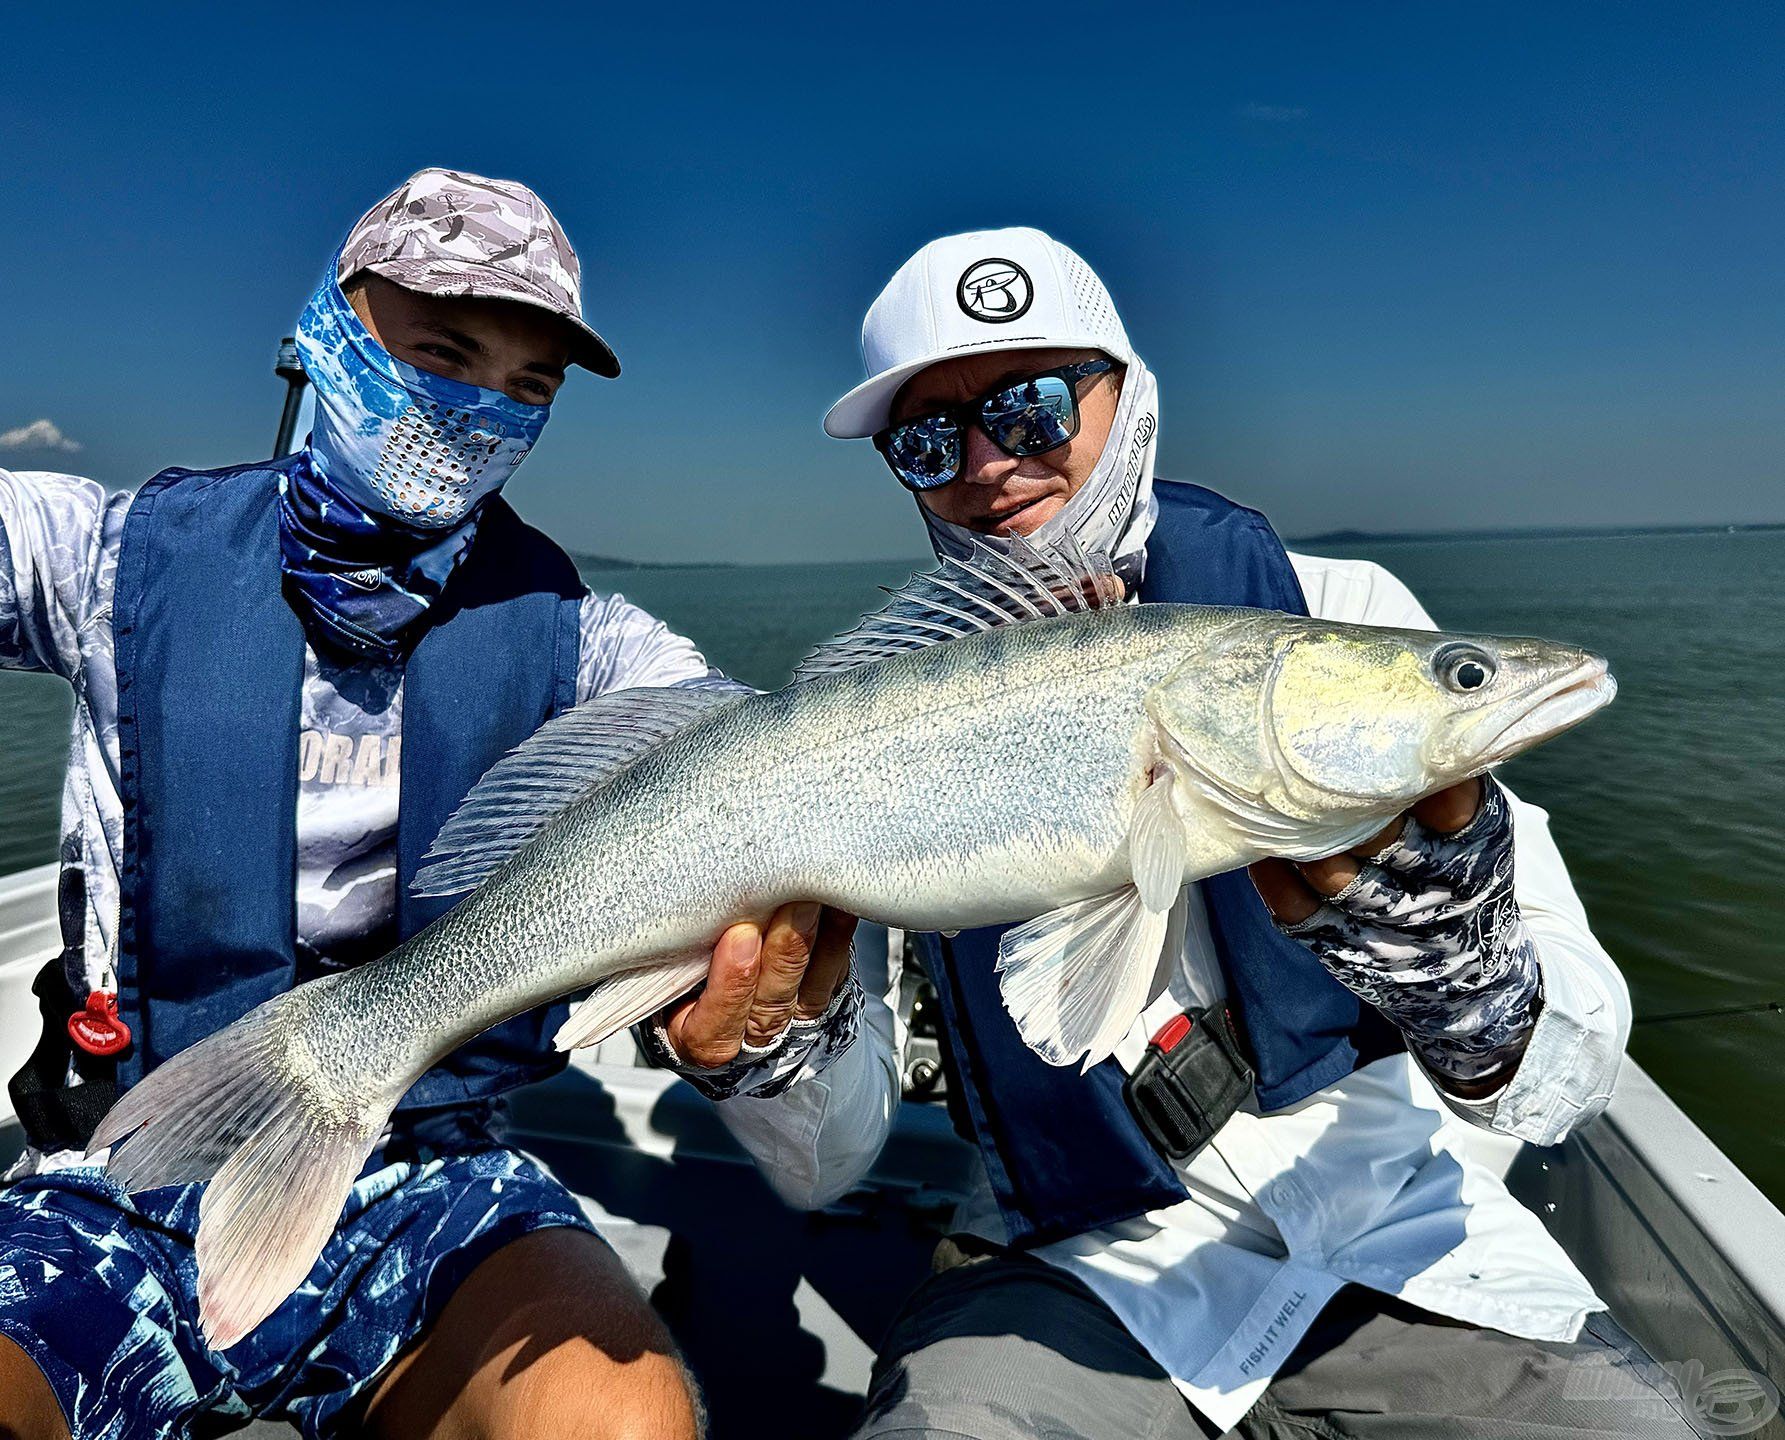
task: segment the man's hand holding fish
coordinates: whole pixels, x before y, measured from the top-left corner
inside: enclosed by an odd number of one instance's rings
[[[729,927],[716,943],[705,983],[636,1028],[640,1042],[655,1062],[675,1069],[712,1099],[728,1099],[748,1089],[757,1094],[790,1083],[801,1064],[837,1025],[851,979],[853,916],[810,901],[781,905],[765,926],[748,920]]]

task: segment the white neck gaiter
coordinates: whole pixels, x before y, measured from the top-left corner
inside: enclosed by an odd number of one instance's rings
[[[1156,380],[1137,356],[1126,367],[1121,395],[1105,448],[1090,476],[1062,509],[1026,538],[1030,544],[1045,548],[1069,536],[1088,553],[1102,552],[1115,561],[1131,556],[1144,557],[1144,548],[1157,516],[1157,503],[1152,493],[1158,412]],[[1002,537],[988,535],[939,519],[918,497],[918,507],[938,558],[968,558],[976,547],[1006,548]]]

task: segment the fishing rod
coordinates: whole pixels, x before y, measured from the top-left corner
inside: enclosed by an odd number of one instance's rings
[[[1785,1003],[1778,1000],[1767,1000],[1754,1002],[1637,1016],[1632,1023],[1638,1025],[1656,1023],[1751,1015],[1765,1013],[1785,1013]]]
[[[303,392],[307,381],[295,342],[295,337],[287,336],[280,341],[275,364],[275,374],[285,381],[287,388],[272,457],[276,459],[291,453]]]

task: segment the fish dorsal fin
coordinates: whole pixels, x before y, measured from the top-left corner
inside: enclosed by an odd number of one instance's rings
[[[560,810],[690,725],[750,692],[730,683],[618,690],[578,705],[550,721],[488,770],[435,836],[411,885],[417,896],[447,896],[474,888],[531,839]]]
[[[794,672],[793,681],[804,681],[956,638],[1014,624],[1119,605],[1125,593],[1106,553],[1088,553],[1071,537],[1049,547],[1037,547],[1014,535],[1007,540],[1008,550],[978,544],[970,558],[945,558],[937,569],[916,575],[896,590],[888,590],[889,603],[846,632],[813,651]]]

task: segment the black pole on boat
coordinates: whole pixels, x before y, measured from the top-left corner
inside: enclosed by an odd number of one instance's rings
[[[284,337],[280,342],[275,365],[275,373],[286,382],[287,388],[273,452],[273,458],[279,458],[291,453],[303,392],[307,379],[302,367],[294,337]]]
[[[1775,999],[1663,1013],[1634,1016],[1633,1024],[1644,1024],[1742,1016],[1770,1013],[1785,1013],[1785,1003]]]

